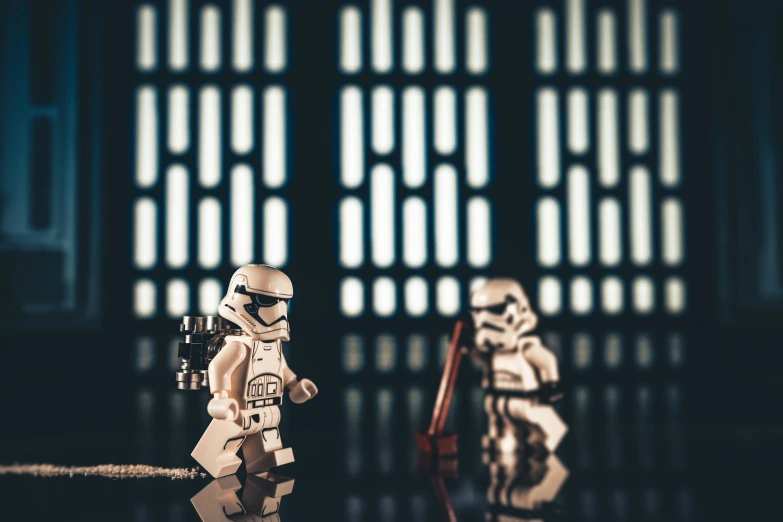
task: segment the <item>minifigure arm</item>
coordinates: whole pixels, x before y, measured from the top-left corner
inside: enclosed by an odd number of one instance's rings
[[[231,390],[231,376],[234,371],[244,359],[247,355],[247,350],[243,344],[238,342],[231,342],[224,346],[211,362],[208,369],[210,387],[210,391],[213,395],[222,392]]]
[[[555,382],[559,381],[558,363],[554,354],[542,345],[540,338],[536,337],[531,337],[523,339],[522,349],[525,357],[538,371],[539,376],[542,383]]]
[[[284,355],[283,356],[281,352],[281,373],[283,381],[283,386],[290,391],[298,382],[296,374],[292,371],[288,365]]]
[[[288,366],[284,356],[281,353],[281,373],[283,380],[283,385],[289,390],[289,397],[294,403],[299,404],[305,402],[315,396],[318,392],[318,388],[311,380],[307,379],[297,380],[297,376]]]

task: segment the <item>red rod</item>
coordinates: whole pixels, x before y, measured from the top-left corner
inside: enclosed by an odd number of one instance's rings
[[[462,354],[460,349],[459,342],[464,325],[464,321],[457,321],[454,327],[449,350],[445,363],[444,370],[438,392],[428,433],[429,436],[435,436],[442,433],[453,396],[454,388],[461,360]]]

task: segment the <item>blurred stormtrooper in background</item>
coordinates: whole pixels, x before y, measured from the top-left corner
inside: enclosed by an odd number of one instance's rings
[[[536,327],[538,320],[521,285],[513,279],[492,279],[471,294],[471,314],[475,331],[474,338],[462,344],[469,347],[468,353],[485,368],[482,386],[486,389],[485,408],[489,418],[489,429],[482,441],[483,449],[504,453],[520,451],[520,443],[546,449],[547,453],[555,450],[568,429],[551,404],[561,398],[557,360],[553,354],[543,346],[539,337],[530,334]]]

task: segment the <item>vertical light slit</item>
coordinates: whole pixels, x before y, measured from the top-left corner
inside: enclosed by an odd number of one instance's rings
[[[589,314],[593,309],[592,286],[592,282],[587,277],[581,276],[573,277],[571,284],[571,307],[574,314],[579,315]]]
[[[137,317],[142,318],[148,318],[154,316],[156,312],[156,285],[152,280],[146,279],[140,279],[135,282],[134,289],[134,312]]]
[[[233,167],[231,174],[230,201],[231,263],[235,266],[240,266],[252,262],[254,258],[254,210],[255,192],[253,176],[253,172],[247,164],[239,164]]]
[[[169,88],[168,95],[168,148],[174,154],[180,154],[186,151],[189,146],[189,131],[190,127],[189,106],[189,92],[188,88],[182,85],[174,85]]]
[[[200,201],[198,211],[198,262],[201,267],[207,269],[214,269],[220,264],[222,251],[221,230],[221,205],[218,199],[214,197],[205,197]]]
[[[354,74],[360,71],[362,67],[362,27],[361,12],[357,7],[350,6],[341,8],[340,17],[340,67],[342,71],[347,74]]]
[[[476,276],[471,279],[469,285],[469,292],[475,291],[483,287],[487,282],[488,278],[481,276]]]
[[[287,66],[287,26],[286,13],[283,7],[276,5],[271,5],[266,9],[265,18],[265,27],[266,31],[265,46],[265,67],[268,72],[275,73],[279,73],[285,70]]]
[[[538,261],[541,266],[546,267],[553,267],[558,265],[561,260],[560,213],[560,204],[555,198],[546,196],[540,199],[537,208],[537,216],[538,232],[537,243]]]
[[[660,17],[660,33],[659,42],[660,48],[659,52],[660,60],[660,71],[666,74],[675,74],[679,69],[678,55],[679,51],[678,16],[674,10],[666,9],[661,12]]]
[[[344,315],[348,317],[355,317],[361,315],[364,311],[364,285],[361,279],[353,277],[347,277],[342,280],[341,287],[341,309]]]
[[[452,165],[442,164],[435,168],[434,179],[435,256],[437,263],[442,267],[448,268],[454,266],[458,261],[458,186],[456,169]]]
[[[150,86],[144,86],[137,89],[136,109],[137,113],[136,128],[136,171],[135,176],[137,185],[141,188],[149,188],[157,182],[158,176],[158,111],[157,90]]]
[[[584,0],[566,0],[567,45],[567,51],[566,66],[569,72],[573,74],[584,72],[586,65],[586,50],[587,48],[585,34],[585,11]]]
[[[560,313],[562,309],[562,292],[560,280],[553,276],[544,276],[539,279],[538,294],[539,307],[543,315],[555,315]]]
[[[419,74],[424,70],[425,58],[424,31],[424,15],[421,9],[417,7],[408,7],[404,9],[402,16],[403,33],[402,46],[402,60],[403,70],[409,74]]]
[[[276,85],[269,85],[264,92],[263,133],[263,176],[264,184],[269,188],[276,189],[284,185],[287,180],[286,158],[287,154],[286,117],[286,93],[283,87]]]
[[[395,229],[394,206],[394,172],[388,164],[379,164],[373,167],[370,191],[372,259],[374,264],[380,268],[390,267],[395,261]]]
[[[455,43],[454,34],[455,30],[454,17],[454,7],[453,0],[434,0],[433,10],[434,12],[433,24],[434,38],[434,61],[435,69],[438,73],[445,74],[453,72],[455,68]]]
[[[487,46],[488,42],[487,33],[487,23],[485,9],[478,7],[470,7],[466,13],[466,68],[469,73],[475,75],[483,74],[487,71],[488,65],[488,59]]]
[[[372,92],[372,145],[375,152],[380,155],[390,154],[394,147],[394,93],[391,87],[383,85],[374,88]]]
[[[539,89],[537,95],[537,126],[538,148],[537,154],[538,182],[544,188],[553,188],[560,182],[560,153],[558,107],[558,95],[556,89],[547,87]]]
[[[233,41],[233,68],[239,72],[245,72],[252,69],[254,60],[254,52],[253,47],[254,37],[253,30],[254,10],[252,0],[233,0],[233,29],[232,33]]]
[[[631,151],[637,154],[642,154],[647,152],[649,146],[648,115],[648,96],[646,90],[640,88],[636,88],[631,91],[628,98],[629,130],[629,147]]]
[[[340,260],[343,267],[348,268],[358,268],[364,262],[363,225],[364,214],[362,201],[356,197],[351,196],[343,199],[340,205]]]
[[[405,304],[406,312],[413,317],[420,317],[427,313],[428,307],[428,288],[426,280],[421,277],[416,276],[408,279],[405,284],[404,288]]]
[[[425,129],[425,96],[422,87],[408,87],[403,90],[402,99],[402,118],[403,122],[402,153],[403,181],[410,188],[419,188],[426,180],[426,153],[427,147]]]
[[[465,156],[467,180],[469,186],[476,189],[485,187],[489,180],[488,151],[489,144],[488,133],[488,119],[487,115],[488,109],[487,90],[482,87],[472,87],[467,90],[465,95],[466,99],[465,118],[466,135],[465,142],[466,147]]]
[[[190,290],[189,283],[180,278],[170,279],[167,286],[166,305],[167,312],[170,317],[175,318],[185,315],[189,312]]]
[[[355,335],[346,335],[342,340],[343,364],[343,370],[350,374],[359,373],[364,367],[364,346],[362,337]]]
[[[607,188],[612,188],[619,182],[618,107],[617,94],[612,88],[600,89],[598,96],[598,159],[599,179],[602,185]]]
[[[393,66],[393,13],[392,0],[371,0],[370,12],[371,20],[371,40],[372,66],[376,73],[386,73],[390,72]]]
[[[199,179],[201,185],[206,188],[213,188],[221,181],[221,149],[221,95],[219,89],[214,86],[206,86],[201,89],[200,96],[199,141],[198,159]]]
[[[679,101],[677,92],[672,89],[664,89],[659,95],[659,126],[660,168],[659,177],[662,184],[668,187],[675,187],[680,183],[679,128]]]
[[[548,8],[540,8],[536,14],[536,29],[537,37],[536,62],[538,72],[542,74],[550,74],[555,72],[557,68],[557,48],[556,17],[554,11]]]
[[[134,231],[134,258],[135,266],[139,269],[149,269],[154,267],[157,262],[157,233],[158,229],[157,220],[157,206],[154,200],[149,197],[141,197],[135,203],[134,212],[135,216]]]
[[[665,302],[666,308],[669,313],[676,314],[682,313],[684,311],[686,304],[686,294],[685,285],[682,279],[678,277],[671,277],[666,280],[665,287]]]
[[[202,70],[209,72],[217,71],[221,65],[221,41],[220,18],[220,11],[215,5],[206,5],[201,12],[201,36],[200,61]]]
[[[603,278],[601,289],[602,301],[602,305],[604,312],[610,315],[620,314],[623,310],[623,287],[622,282],[618,277],[612,276]]]
[[[602,199],[599,205],[599,220],[600,224],[599,245],[599,256],[602,264],[609,267],[616,266],[621,262],[622,252],[621,244],[622,240],[621,227],[621,212],[620,205],[617,199],[612,197],[607,197]]]
[[[188,263],[188,247],[189,243],[188,232],[189,215],[188,211],[189,199],[189,177],[188,172],[184,166],[176,164],[169,167],[167,171],[165,192],[166,196],[166,260],[169,268],[182,268]]]
[[[574,266],[583,266],[589,263],[591,258],[590,241],[591,235],[589,175],[587,169],[579,164],[569,168],[567,193],[569,237],[569,259]]]
[[[381,317],[388,317],[392,315],[396,312],[397,305],[396,300],[396,286],[394,280],[389,277],[384,276],[376,278],[373,284],[373,308],[376,314]]]
[[[453,153],[456,149],[457,142],[456,123],[456,96],[454,88],[447,86],[438,86],[434,92],[434,145],[437,152],[443,155],[448,155]]]
[[[344,188],[355,188],[362,184],[364,175],[364,136],[363,123],[364,117],[362,103],[362,92],[357,86],[347,86],[342,89],[341,96],[341,180]]]
[[[456,315],[459,311],[461,306],[460,301],[460,283],[456,278],[449,276],[443,276],[438,279],[436,286],[436,297],[437,309],[440,314],[448,317]]]
[[[654,285],[651,279],[646,276],[638,276],[633,282],[633,292],[634,308],[638,313],[645,314],[652,312],[655,306]]]
[[[155,69],[157,65],[157,11],[153,6],[146,4],[138,8],[137,15],[137,55],[136,60],[138,69],[144,71],[150,71]]]
[[[571,88],[568,93],[568,145],[572,153],[577,154],[583,154],[587,152],[589,145],[589,129],[588,98],[587,91],[582,88]]]
[[[651,205],[651,190],[649,173],[646,167],[642,166],[631,167],[629,186],[631,259],[636,265],[648,265],[652,259],[652,246],[651,242],[652,232]]]
[[[673,266],[679,265],[683,259],[683,248],[684,244],[682,235],[683,225],[682,207],[681,203],[677,198],[669,197],[664,200],[661,205],[662,251],[662,259],[666,265]]]
[[[426,264],[427,258],[427,238],[428,222],[426,212],[426,202],[421,198],[416,196],[412,196],[405,199],[403,206],[403,258],[405,265],[411,268],[420,268]]]
[[[628,0],[628,34],[629,66],[632,72],[641,73],[646,72],[647,66],[647,47],[646,24],[646,0]]]
[[[617,65],[616,34],[616,20],[613,11],[607,9],[599,10],[597,17],[598,21],[598,61],[597,68],[600,73],[606,74],[615,73]]]
[[[182,71],[188,67],[189,60],[188,15],[189,11],[188,6],[188,0],[169,0],[169,67],[175,71]]]
[[[247,85],[239,85],[233,88],[231,96],[231,105],[232,109],[231,122],[231,146],[234,152],[241,155],[249,153],[252,149],[253,145],[253,90]]]
[[[199,312],[203,315],[217,315],[217,311],[218,305],[223,296],[222,292],[223,292],[222,284],[218,279],[212,278],[209,278],[202,280],[199,286]]]
[[[487,266],[491,260],[491,225],[490,204],[486,198],[479,196],[475,196],[468,201],[467,208],[467,257],[470,265],[477,268],[482,268]]]
[[[264,246],[264,259],[265,263],[274,266],[285,266],[288,261],[288,206],[286,202],[282,197],[268,197],[264,203],[263,216],[263,220],[264,232],[263,236]]]

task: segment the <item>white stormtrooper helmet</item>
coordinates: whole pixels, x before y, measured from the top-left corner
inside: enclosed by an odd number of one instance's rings
[[[219,315],[238,325],[253,338],[259,340],[271,340],[280,339],[287,342],[290,337],[289,325],[287,316],[289,299],[293,296],[292,283],[286,274],[276,268],[267,265],[249,264],[238,269],[231,278],[226,295],[221,301],[218,310]]]
[[[538,319],[535,313],[531,310],[528,299],[521,285],[516,280],[501,278],[491,280],[471,294],[471,312],[476,332],[475,347],[481,351],[498,350],[507,350],[515,348],[519,338],[535,329]]]

